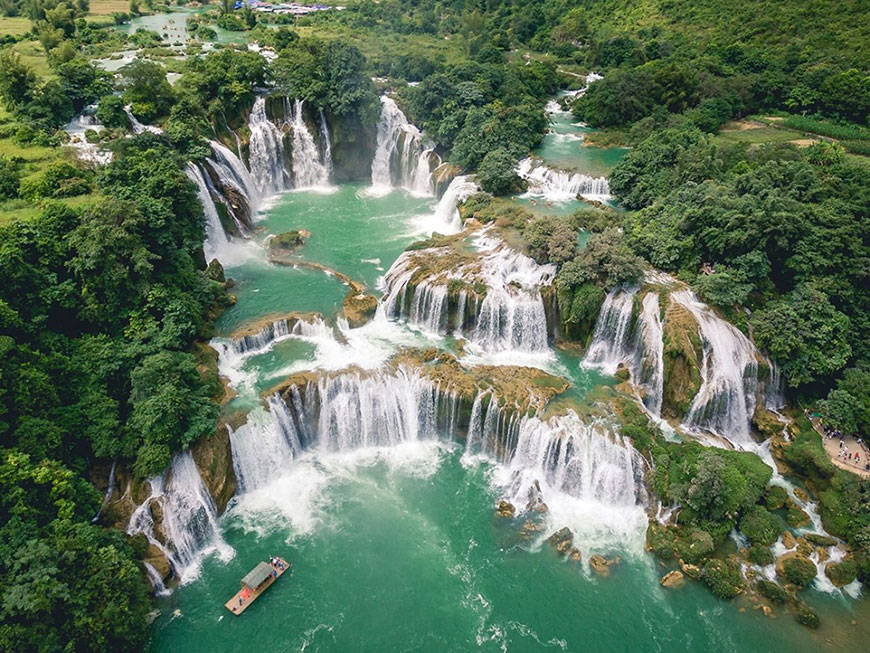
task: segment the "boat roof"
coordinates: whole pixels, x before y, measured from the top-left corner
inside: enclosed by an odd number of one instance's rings
[[[244,577],[241,582],[245,585],[251,588],[256,588],[266,580],[273,572],[271,565],[265,562],[260,562],[257,566]]]

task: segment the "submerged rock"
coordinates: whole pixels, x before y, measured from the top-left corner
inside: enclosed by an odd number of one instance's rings
[[[663,587],[673,588],[681,586],[685,583],[683,573],[677,570],[671,571],[661,578],[660,583]]]
[[[512,518],[515,516],[516,508],[510,503],[504,500],[500,500],[497,505],[495,513],[497,517],[504,518]]]
[[[590,568],[598,574],[604,577],[609,576],[611,566],[621,563],[621,558],[617,556],[609,559],[599,554],[594,554],[589,558]]]

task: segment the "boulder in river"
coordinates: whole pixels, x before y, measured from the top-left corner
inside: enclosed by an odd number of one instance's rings
[[[303,229],[301,230],[293,230],[272,236],[269,240],[268,246],[271,251],[276,251],[281,252],[294,251],[300,248],[310,236],[310,232]]]
[[[682,586],[684,583],[684,574],[678,570],[673,570],[660,579],[660,584],[665,587],[672,588]]]
[[[564,527],[551,535],[547,540],[560,554],[564,554],[568,553],[572,546],[573,540],[573,533],[568,527]]]
[[[609,559],[599,554],[595,554],[590,557],[589,561],[591,569],[601,576],[609,576],[611,566],[621,563],[621,558],[617,556]]]
[[[504,518],[513,518],[515,515],[516,509],[511,503],[504,500],[499,500],[496,509],[495,513],[497,517]]]
[[[375,296],[365,293],[358,292],[352,288],[346,296],[343,302],[343,311],[348,324],[352,328],[358,328],[368,323],[374,316],[376,312],[378,304],[378,300]]]

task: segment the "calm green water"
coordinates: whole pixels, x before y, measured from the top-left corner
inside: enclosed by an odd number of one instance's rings
[[[341,454],[306,454],[271,485],[237,498],[221,519],[226,541],[237,553],[229,563],[206,559],[199,578],[161,600],[149,647],[151,652],[284,651],[673,651],[820,650],[829,637],[838,651],[864,651],[870,631],[867,604],[810,592],[808,596],[824,620],[821,631],[809,632],[782,613],[774,622],[744,603],[718,601],[698,583],[667,591],[657,581],[668,570],[643,551],[643,511],[604,505],[552,505],[548,533],[570,522],[572,510],[591,523],[571,525],[586,534],[575,542],[585,556],[594,552],[623,557],[607,578],[599,578],[585,566],[561,560],[545,543],[521,538],[516,524],[493,516],[503,471],[483,462],[464,462],[460,445],[427,443]],[[245,322],[276,311],[320,311],[328,318],[334,317],[347,290],[337,279],[321,272],[268,265],[260,243],[270,234],[304,227],[312,236],[298,255],[341,271],[371,287],[407,245],[432,227],[425,219],[435,203],[397,191],[383,198],[369,197],[360,184],[343,186],[331,194],[285,193],[266,214],[257,241],[240,246],[240,261],[226,270],[236,282],[237,304],[220,318],[219,331],[225,334]],[[364,338],[366,344],[325,352],[321,343],[289,340],[246,362],[244,370],[252,379],[246,401],[293,369],[322,365],[345,366],[361,348],[368,360],[380,360],[402,344],[434,344],[399,326]],[[290,560],[292,570],[239,618],[222,607],[246,572],[273,554]],[[533,362],[572,379],[572,398],[581,402],[588,390],[614,381],[580,369],[577,359],[561,351]],[[862,626],[848,625],[854,610]]]
[[[595,131],[579,125],[576,118],[568,112],[553,112],[550,116],[550,132],[545,136],[541,145],[533,152],[536,156],[546,161],[553,167],[578,171],[593,176],[606,176],[625,154],[628,150],[624,148],[601,148],[583,145],[583,135]]]

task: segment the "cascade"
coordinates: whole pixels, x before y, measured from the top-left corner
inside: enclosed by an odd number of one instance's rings
[[[196,577],[202,558],[215,551],[222,560],[229,560],[235,553],[223,540],[217,522],[217,512],[213,501],[203,483],[190,452],[175,454],[166,479],[161,475],[149,479],[152,494],[132,513],[126,532],[131,535],[141,533],[167,556],[177,577],[183,583]],[[162,515],[161,530],[165,541],[161,542],[156,535],[152,509],[152,503],[160,504]]]
[[[250,172],[235,153],[217,140],[209,141],[214,156],[207,160],[209,165],[223,183],[238,190],[248,201],[249,209],[252,214],[257,211],[261,199],[259,190]]]
[[[85,133],[90,130],[100,133],[104,128],[95,117],[96,105],[90,105],[80,114],[76,116],[62,128],[70,136],[67,145],[76,149],[78,157],[82,160],[99,165],[107,165],[112,159],[112,152],[101,149],[98,144],[89,142]]]
[[[260,194],[267,195],[275,194],[285,190],[289,187],[289,180],[284,164],[284,155],[283,134],[268,118],[266,111],[266,100],[264,96],[256,97],[249,119],[250,138],[249,147],[249,160],[251,176],[255,179]]]
[[[467,176],[461,175],[453,179],[443,194],[436,207],[431,224],[427,223],[427,231],[434,231],[444,234],[458,233],[462,228],[462,222],[458,208],[459,204],[479,190],[478,185]]]
[[[244,355],[248,355],[261,352],[267,349],[276,342],[285,339],[291,335],[291,326],[287,318],[281,318],[266,325],[257,333],[246,335],[231,341],[231,348],[237,354]]]
[[[575,199],[577,195],[596,200],[605,200],[610,198],[610,190],[608,181],[606,177],[593,177],[583,174],[553,169],[548,167],[532,157],[528,157],[519,162],[516,173],[528,183],[527,195],[545,198],[550,201],[557,202],[567,201]]]
[[[515,476],[512,488],[514,497],[527,496],[530,479],[537,480],[554,490],[579,498],[615,507],[641,505],[646,499],[643,478],[644,463],[637,451],[618,436],[612,435],[602,422],[583,423],[573,410],[565,414],[542,420],[536,417],[524,417],[519,425],[516,449],[510,459],[509,467]]]
[[[197,188],[197,195],[206,217],[206,239],[203,245],[206,261],[210,261],[216,258],[220,259],[226,255],[226,251],[230,244],[222,225],[215,205],[210,193],[204,177],[199,167],[188,161],[186,172],[187,176],[193,181]]]
[[[230,429],[230,440],[232,451],[233,465],[240,494],[265,486],[273,479],[281,475],[302,451],[302,443],[297,426],[291,413],[283,399],[278,394],[268,397],[268,408],[255,410],[249,413],[247,422],[236,430]],[[298,397],[298,390],[293,387],[293,391]]]
[[[125,105],[124,110],[130,122],[131,128],[135,134],[140,134],[145,132],[149,132],[157,134],[162,134],[163,130],[158,127],[141,123],[134,115],[131,109],[131,105]]]
[[[142,561],[155,595],[160,596],[167,596],[170,592],[166,587],[161,576],[153,566],[146,561]]]
[[[528,257],[507,247],[500,238],[491,236],[487,232],[477,237],[475,244],[481,254],[472,262],[422,280],[413,287],[409,285],[418,269],[416,259],[421,252],[404,252],[384,276],[384,296],[381,302],[381,310],[386,317],[406,320],[411,324],[431,333],[442,335],[452,330],[460,331],[476,345],[488,353],[508,351],[539,352],[549,351],[546,312],[540,288],[550,284],[556,272],[553,265],[539,265]],[[458,279],[469,284],[482,284],[487,288],[484,297],[478,301],[475,295],[474,313],[467,313],[468,294],[461,292],[452,297],[448,295],[448,282]],[[425,251],[428,261],[446,255],[440,247]],[[454,324],[447,324],[452,301],[458,316]]]
[[[692,403],[684,425],[690,429],[704,429],[718,434],[740,448],[752,448],[755,444],[750,435],[750,422],[755,409],[758,384],[758,354],[752,343],[735,327],[718,316],[688,290],[673,292],[670,299],[677,302],[691,312],[698,324],[703,346],[703,357],[701,369],[702,384]]]
[[[435,156],[433,144],[425,142],[423,135],[417,127],[410,123],[394,101],[385,95],[381,97],[382,109],[377,128],[377,145],[372,164],[372,187],[377,192],[387,192],[397,186],[418,194],[429,195],[433,194],[433,185],[430,171],[431,157]]]
[[[321,107],[319,110],[320,125],[321,151],[322,160],[326,168],[326,177],[328,181],[332,177],[333,169],[333,165],[331,149],[331,143],[329,131],[324,111]]]
[[[632,339],[633,327],[632,319],[634,307],[635,291],[626,291],[618,287],[608,293],[602,305],[590,345],[584,359],[584,366],[599,368],[609,375],[613,375],[619,366],[633,357],[634,343]]]
[[[268,398],[268,410],[257,410],[249,414],[248,422],[230,434],[234,468],[241,493],[262,487],[286,472],[290,464],[306,449],[315,448],[325,452],[347,452],[369,447],[390,447],[409,442],[446,439],[454,435],[459,411],[459,400],[456,394],[442,389],[413,371],[401,368],[391,374],[350,372],[309,382],[303,389],[292,385],[283,395],[275,394]]]
[[[614,375],[621,364],[630,371],[632,382],[644,390],[643,402],[649,411],[656,416],[660,415],[663,391],[664,366],[663,359],[663,333],[660,315],[658,293],[649,292],[644,296],[637,319],[633,320],[635,308],[636,290],[615,289],[608,293],[599,314],[593,336],[583,362],[584,367],[595,367],[610,375]]]
[[[518,442],[520,423],[520,414],[515,410],[506,410],[489,391],[479,391],[473,403],[469,422],[465,456],[483,456],[504,463],[509,461],[514,453]],[[483,406],[484,400],[488,400],[484,410]]]
[[[660,314],[659,293],[649,292],[643,298],[641,311],[638,320],[637,345],[635,355],[631,365],[631,371],[633,382],[645,390],[643,401],[648,410],[655,416],[660,416],[663,398],[664,365],[663,356],[663,331]]]
[[[295,100],[292,113],[289,106],[289,99],[285,98],[287,114],[292,114],[293,144],[292,158],[295,188],[299,189],[322,188],[327,187],[329,183],[329,172],[331,167],[331,151],[328,145],[320,152],[304,120],[303,111],[303,101],[299,99]],[[321,129],[325,129],[325,122],[321,122]],[[329,162],[324,158],[328,155],[330,156]],[[325,137],[328,144],[328,130]]]

